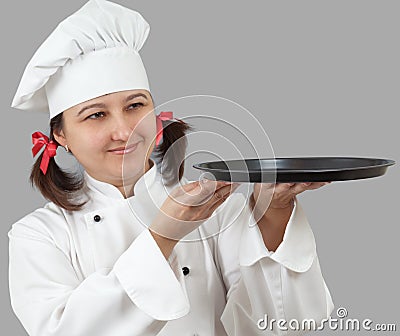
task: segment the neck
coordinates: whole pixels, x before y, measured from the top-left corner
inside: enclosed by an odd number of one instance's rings
[[[146,164],[143,172],[127,180],[121,185],[116,185],[116,186],[123,196],[126,198],[133,196],[134,196],[134,187],[138,180],[147,172],[152,168],[153,164],[153,162],[149,159]]]

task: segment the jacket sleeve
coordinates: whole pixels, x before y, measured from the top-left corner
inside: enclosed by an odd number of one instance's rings
[[[222,277],[227,289],[227,303],[221,318],[225,328],[229,336],[246,335],[259,335],[304,334],[305,331],[296,330],[289,321],[296,320],[301,324],[304,319],[314,319],[317,325],[331,314],[333,307],[333,303],[328,289],[323,278],[317,256],[314,236],[303,211],[297,199],[286,229],[283,240],[274,253],[266,248],[260,231],[247,202],[242,194],[237,193],[232,195],[230,201],[218,216],[223,229],[218,236],[217,261]],[[270,323],[281,319],[287,322],[281,322],[281,327]]]
[[[29,334],[33,336],[47,336],[51,335],[64,336],[155,335],[164,327],[166,321],[176,319],[188,313],[189,305],[182,277],[174,252],[167,262],[148,230],[144,230],[118,259],[112,268],[98,271],[81,280],[71,263],[71,256],[57,246],[49,236],[32,228],[32,222],[17,222],[9,232],[9,278],[11,301],[14,311]]]

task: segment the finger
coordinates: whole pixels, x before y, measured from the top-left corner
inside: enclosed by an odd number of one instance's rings
[[[276,185],[275,192],[287,191],[292,188],[292,187],[296,185],[296,183],[292,182],[290,183],[277,183]]]
[[[200,183],[199,181],[196,181],[185,184],[186,185],[181,185],[175,189],[173,191],[170,196],[174,198],[185,198],[189,199],[194,195],[198,194],[199,192]]]
[[[308,190],[314,190],[322,187],[330,183],[331,182],[316,182],[312,183],[309,187]]]
[[[298,183],[293,187],[289,190],[294,194],[298,194],[305,191],[306,190],[314,190],[320,188],[325,185],[329,184],[331,182],[301,182],[303,183]]]
[[[228,185],[231,185],[232,183],[220,181],[206,180],[201,180],[196,187],[191,190],[185,194],[182,201],[185,205],[196,206],[200,206],[209,201],[213,196],[215,192]]]
[[[193,181],[195,182],[188,183],[184,185],[181,185],[175,189],[173,191],[170,195],[171,198],[176,202],[181,205],[186,206],[191,206],[196,203],[198,203],[198,199],[201,194],[202,190],[202,186],[200,181]]]
[[[203,180],[195,181],[179,186],[185,191],[189,191],[194,189],[197,187],[204,185],[208,185],[213,183],[217,185],[217,188],[227,185],[227,184],[231,184],[231,182],[220,181],[216,181],[205,179],[201,179]]]
[[[215,190],[220,188],[226,185],[229,182],[220,181],[216,181],[204,179],[201,179],[203,180],[193,182],[193,187],[188,187],[187,191],[191,191],[196,189],[197,188],[199,189],[196,191],[202,191],[203,194],[206,195],[215,191]],[[196,193],[192,193],[190,194],[194,194]]]
[[[199,181],[196,181],[188,183],[184,185],[179,186],[182,188],[179,188],[185,192],[188,192],[194,189],[200,185]]]
[[[201,194],[204,196],[203,199],[209,199],[209,197],[213,196],[214,193],[226,187],[228,187],[233,184],[231,182],[219,181],[207,180],[203,180],[201,184],[201,189],[202,187]]]
[[[290,193],[296,195],[306,190],[310,187],[312,183],[310,182],[300,182],[302,183],[297,183],[292,187],[290,189]]]
[[[275,195],[280,195],[285,194],[292,195],[292,191],[291,193],[293,186],[297,183],[277,183],[273,189],[262,189],[260,190],[262,197],[270,197],[274,194]]]
[[[228,185],[217,190],[215,192],[212,197],[207,203],[212,206],[213,204],[217,203],[221,200],[224,200],[228,198],[240,185],[239,183],[233,183],[235,184]]]
[[[231,191],[223,197],[219,199],[218,199],[210,206],[207,204],[210,215],[221,205],[225,202],[234,191],[235,190],[240,186],[240,184],[236,184],[238,185],[233,186]]]
[[[271,189],[275,188],[276,184],[274,183],[254,183],[254,187],[262,189]]]

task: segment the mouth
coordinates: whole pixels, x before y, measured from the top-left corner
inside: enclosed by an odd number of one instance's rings
[[[128,145],[123,147],[120,147],[107,151],[113,154],[122,155],[130,153],[136,150],[137,147],[139,143],[138,141],[137,143]]]

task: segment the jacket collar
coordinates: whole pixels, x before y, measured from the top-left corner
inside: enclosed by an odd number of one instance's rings
[[[104,182],[98,180],[89,175],[85,170],[84,173],[84,178],[87,186],[92,192],[99,193],[106,197],[116,199],[125,199],[121,193],[118,188],[111,184]],[[153,159],[149,159],[153,166],[143,175],[139,179],[134,186],[134,196],[139,195],[152,187],[157,177],[158,172],[156,163]]]
[[[245,230],[243,234],[241,249],[240,262],[240,266],[251,266],[263,258],[268,257],[273,260],[291,270],[297,272],[306,272],[312,265],[316,256],[316,246],[315,239],[310,226],[303,210],[296,197],[294,207],[288,222],[284,235],[283,240],[275,252],[267,250],[263,241],[262,235],[252,214],[248,216],[250,220],[249,229]]]

